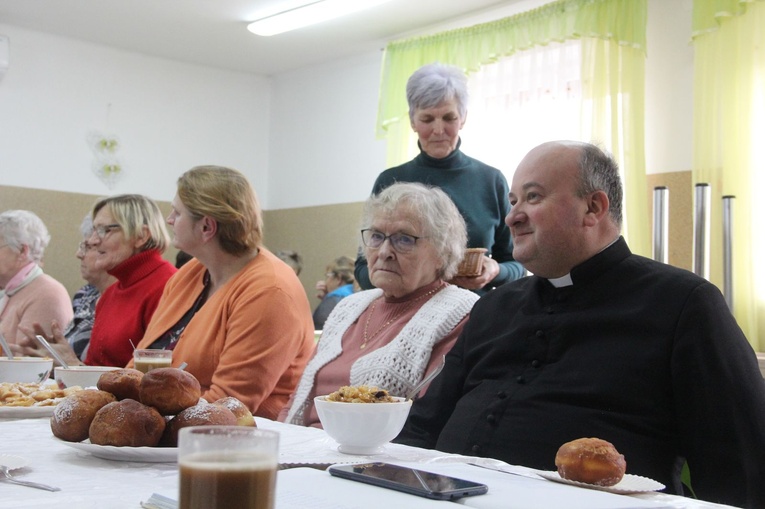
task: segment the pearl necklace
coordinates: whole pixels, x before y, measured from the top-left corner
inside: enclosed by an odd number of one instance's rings
[[[377,302],[385,297],[381,296],[373,302],[369,313],[366,319],[363,331],[363,342],[360,346],[361,350],[365,349],[368,342],[378,336],[385,329],[399,318],[417,302],[438,292],[446,286],[440,286],[414,299],[404,306],[379,328],[375,333],[370,336],[368,334],[368,328],[377,303]]]

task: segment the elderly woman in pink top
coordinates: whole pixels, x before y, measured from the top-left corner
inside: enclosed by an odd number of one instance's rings
[[[72,320],[73,314],[71,303],[68,293],[63,285],[43,272],[41,265],[44,251],[50,241],[50,236],[42,220],[32,212],[23,210],[9,210],[0,214],[0,331],[10,344],[15,344],[24,338],[24,334],[18,327],[31,327],[35,322],[49,324],[54,320],[66,324]]]
[[[450,198],[441,189],[413,183],[393,184],[366,202],[361,235],[372,281],[377,288],[356,293],[341,300],[328,317],[314,357],[308,363],[295,392],[279,416],[279,420],[306,426],[321,427],[313,402],[315,396],[328,394],[345,385],[374,385],[394,395],[404,395],[440,362],[441,357],[451,350],[478,295],[445,282],[454,277],[464,254],[467,236],[464,220]]]

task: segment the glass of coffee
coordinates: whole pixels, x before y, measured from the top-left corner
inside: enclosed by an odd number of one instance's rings
[[[165,367],[171,367],[172,361],[172,350],[150,349],[136,349],[133,354],[134,360],[134,365],[136,369],[145,373],[153,369]]]
[[[179,433],[178,458],[180,472],[179,509],[274,509],[276,475],[278,460],[278,432],[239,426],[196,426],[181,429]]]

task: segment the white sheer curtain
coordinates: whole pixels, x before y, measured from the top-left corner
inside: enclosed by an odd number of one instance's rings
[[[500,169],[510,181],[519,162],[530,149],[543,142],[558,139],[581,139],[581,41],[571,41],[563,43],[552,43],[545,46],[537,46],[485,66],[478,71],[469,75],[470,100],[467,121],[462,133],[463,149],[466,153]]]

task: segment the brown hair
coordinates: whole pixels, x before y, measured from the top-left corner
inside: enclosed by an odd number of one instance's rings
[[[215,220],[218,224],[217,236],[223,250],[234,255],[242,255],[253,251],[261,246],[263,233],[262,215],[255,191],[242,173],[234,169],[218,166],[197,166],[185,172],[177,181],[178,196],[182,202],[197,219],[207,216]]]

